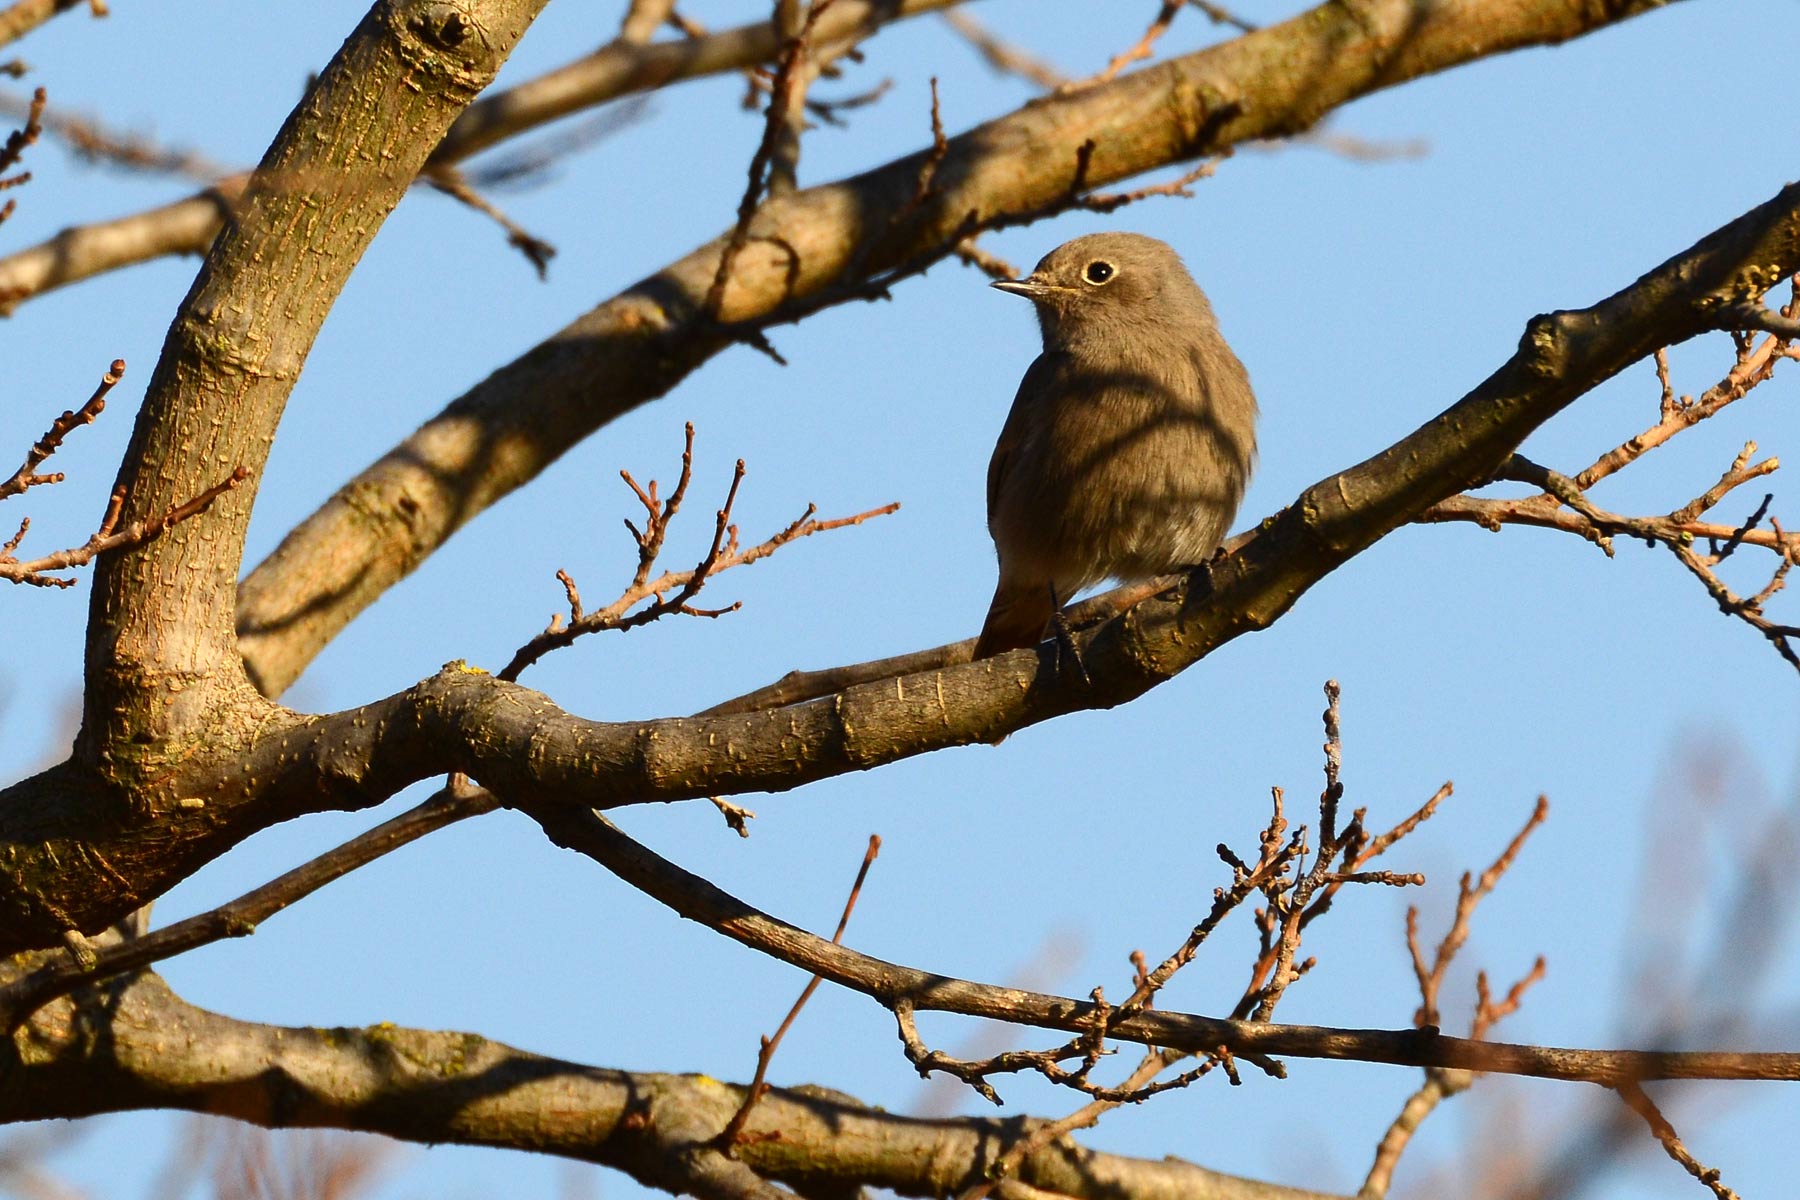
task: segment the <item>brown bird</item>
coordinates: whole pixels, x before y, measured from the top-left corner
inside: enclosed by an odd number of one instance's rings
[[[1052,250],[1025,279],[996,281],[993,287],[1032,299],[1041,325],[1044,350],[1026,371],[998,440],[988,470],[988,522],[999,560],[999,581],[974,653],[977,658],[1037,644],[1061,604],[1082,589],[1111,577],[1129,583],[1200,565],[1216,550],[1240,504],[1254,463],[1256,404],[1246,371],[1221,335],[1210,304],[1171,247],[1145,235],[1111,232],[1079,237]]]

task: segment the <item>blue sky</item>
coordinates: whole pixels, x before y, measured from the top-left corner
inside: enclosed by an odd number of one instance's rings
[[[1252,849],[1273,784],[1304,812],[1319,788],[1321,683],[1343,681],[1347,801],[1390,823],[1453,778],[1457,797],[1391,863],[1431,877],[1419,895],[1356,894],[1317,929],[1318,969],[1283,1001],[1283,1020],[1354,1026],[1404,1026],[1416,1002],[1399,931],[1408,899],[1440,930],[1462,869],[1486,865],[1545,793],[1552,816],[1482,913],[1448,1001],[1464,1013],[1476,964],[1508,980],[1545,953],[1550,973],[1499,1036],[1583,1047],[1621,1045],[1648,1004],[1631,975],[1650,944],[1657,990],[1682,981],[1662,942],[1691,922],[1701,942],[1746,936],[1723,912],[1763,818],[1796,802],[1796,674],[1747,628],[1726,620],[1668,554],[1622,543],[1614,560],[1564,534],[1458,526],[1402,529],[1319,585],[1290,614],[1130,706],[746,803],[761,815],[741,842],[702,804],[624,814],[628,831],[770,912],[828,931],[871,831],[885,841],[847,940],[874,955],[954,974],[1083,994],[1127,985],[1129,950],[1167,954],[1226,880],[1211,845]],[[1747,66],[1793,60],[1795,26],[1734,4],[1688,2],[1564,46],[1487,61],[1346,107],[1331,128],[1369,139],[1425,139],[1423,159],[1369,164],[1304,147],[1237,153],[1194,196],[1015,229],[984,243],[1020,265],[1082,231],[1134,228],[1174,243],[1207,291],[1262,400],[1261,463],[1239,526],[1276,510],[1309,484],[1386,446],[1461,396],[1508,356],[1533,313],[1593,303],[1771,194],[1791,176],[1800,114],[1743,86]],[[845,306],[773,334],[789,368],[742,348],[722,354],[668,397],[608,427],[479,520],[345,632],[287,697],[304,709],[335,709],[398,690],[456,657],[497,669],[561,602],[559,566],[598,599],[629,577],[631,499],[615,472],[671,480],[685,420],[697,424],[695,500],[669,554],[697,555],[735,457],[750,464],[737,514],[747,537],[773,531],[812,501],[828,516],[901,500],[899,515],[799,544],[708,589],[742,612],[583,641],[524,676],[578,714],[605,719],[688,712],[797,668],[856,661],[972,635],[993,583],[981,497],[987,453],[1037,337],[1027,308],[951,262],[899,287],[891,304]],[[166,964],[186,998],[248,1020],[463,1028],[574,1061],[742,1079],[804,978],[679,919],[502,813],[396,853],[238,941]],[[411,195],[389,221],[319,337],[270,459],[250,537],[253,562],[341,482],[494,367],[729,224],[760,126],[726,78],[665,91],[641,122],[560,166],[550,185],[496,198],[560,252],[542,284],[491,225],[433,193]],[[230,163],[250,163],[362,11],[335,0],[304,6],[118,3],[103,23],[68,14],[20,45],[54,101]],[[102,507],[142,388],[196,262],[170,259],[32,301],[2,327],[12,399],[0,407],[0,446],[18,454],[118,356],[132,364],[108,414],[56,457],[71,482],[7,504],[35,521],[27,549],[80,540]],[[1208,1084],[1111,1117],[1088,1144],[1351,1192],[1416,1072],[1296,1061],[1287,1083]],[[894,77],[892,93],[805,142],[801,183],[826,181],[918,148],[928,138],[926,78],[936,73],[952,133],[1019,105],[1030,92],[988,72],[935,17],[889,29],[831,95]],[[0,778],[13,779],[53,754],[77,692],[86,584],[69,594],[14,590],[0,598],[11,654],[0,660]],[[784,1044],[772,1081],[821,1083],[903,1112],[925,1097],[878,1005],[826,987]],[[1596,499],[1618,511],[1665,512],[1709,485],[1747,438],[1785,459],[1800,455],[1794,371],[1602,487]],[[1432,1118],[1400,1172],[1397,1195],[1472,1152],[1553,1147],[1591,1088],[1492,1080]],[[1693,1091],[1672,1106],[1693,1150],[1746,1196],[1782,1194],[1792,1091],[1760,1085]],[[92,168],[43,146],[0,249],[175,197],[183,185]],[[986,1],[970,11],[1075,74],[1134,38],[1155,7]],[[165,898],[159,920],[207,908],[401,809],[412,794],[371,813],[314,817],[260,835]],[[551,1195],[564,1169],[530,1156],[435,1148],[403,1155],[381,1196]],[[1537,461],[1571,470],[1655,420],[1657,384],[1645,362],[1576,404],[1525,447]],[[57,1165],[92,1196],[141,1196],[179,1134],[177,1117],[104,1118]],[[1734,997],[1745,963],[1705,971],[1713,1002],[1768,1015],[1744,1049],[1795,1046],[1800,958],[1782,941],[1754,998]],[[538,21],[501,78],[517,82],[612,36],[616,6],[564,2]],[[1164,1007],[1217,1012],[1240,988],[1253,937],[1241,919],[1165,994]],[[1593,1197],[1688,1196],[1697,1187],[1644,1139]],[[1721,335],[1674,352],[1675,386],[1697,394],[1730,365]],[[1022,1081],[1000,1090],[1023,1111],[1059,1116],[1074,1098]],[[1189,10],[1162,45],[1173,54],[1215,37]],[[760,7],[706,3],[690,14],[717,28]],[[942,1019],[926,1035],[954,1049],[979,1031]],[[1774,512],[1800,522],[1795,490],[1777,474]],[[1743,516],[1764,488],[1728,500],[1720,519]],[[1792,911],[1777,879],[1760,920]],[[604,1196],[636,1194],[623,1176],[601,1175]],[[1296,10],[1246,5],[1265,22]]]

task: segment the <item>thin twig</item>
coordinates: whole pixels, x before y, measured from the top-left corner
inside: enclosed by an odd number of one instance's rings
[[[154,963],[222,939],[252,935],[258,924],[329,883],[398,848],[451,823],[491,811],[498,805],[491,794],[481,789],[445,790],[404,814],[389,820],[230,902],[143,936],[98,947],[91,968],[84,970],[66,955],[50,955],[44,966],[0,988],[0,1015],[9,1031],[14,1029],[44,1004],[88,984]],[[204,799],[183,808],[204,809]]]
[[[815,974],[804,988],[773,1035],[761,1038],[755,1073],[741,1104],[719,1135],[718,1146],[727,1155],[735,1157],[735,1149],[744,1139],[744,1130],[752,1110],[769,1088],[765,1081],[768,1068],[783,1038],[823,980],[822,976]],[[872,834],[861,864],[846,900],[838,923],[831,940],[832,944],[840,944],[871,866],[880,851],[881,837]]]
[[[1215,24],[1225,25],[1246,33],[1256,32],[1260,26],[1236,15],[1223,7],[1208,0],[1187,0],[1187,2],[1204,14]]]
[[[942,13],[944,21],[978,53],[991,69],[999,73],[1017,76],[1045,90],[1061,88],[1069,82],[1068,76],[1051,65],[996,35],[977,19],[959,8]]]
[[[1705,1167],[1687,1149],[1670,1123],[1640,1085],[1634,1082],[1626,1082],[1614,1087],[1615,1091],[1632,1110],[1642,1117],[1666,1153],[1712,1193],[1719,1200],[1738,1200],[1737,1193],[1723,1184],[1718,1169]]]
[[[1020,277],[1017,268],[1007,261],[983,249],[973,236],[957,242],[952,251],[959,260],[996,280],[1011,280]]]
[[[10,478],[0,482],[0,501],[19,494],[34,486],[61,482],[66,477],[60,472],[43,475],[35,474],[36,469],[58,449],[68,434],[78,427],[93,423],[104,409],[107,395],[122,378],[126,365],[124,359],[115,359],[89,399],[76,410],[63,412],[52,424],[50,428],[29,450],[22,465]]]
[[[535,269],[540,280],[547,278],[547,266],[557,252],[554,246],[519,226],[499,208],[480,194],[464,174],[452,166],[429,167],[421,176],[430,186],[493,220],[506,232],[509,245],[519,250]]]
[[[1099,1006],[1070,998],[975,983],[866,956],[774,918],[648,850],[591,809],[527,796],[501,798],[539,822],[553,841],[588,856],[676,912],[745,945],[895,1007],[903,1001],[918,1011],[956,1012],[1080,1033],[1090,1030]],[[1610,1084],[1626,1079],[1800,1079],[1800,1053],[1784,1052],[1594,1050],[1484,1042],[1416,1030],[1356,1030],[1234,1021],[1160,1010],[1148,1010],[1107,1032],[1116,1039],[1204,1053],[1226,1045],[1237,1055],[1312,1057],[1452,1068]]]
[[[1065,93],[1102,85],[1113,80],[1124,67],[1151,56],[1156,42],[1165,34],[1186,0],[1162,0],[1158,13],[1139,40],[1126,50],[1115,56],[1100,73],[1087,79],[1064,85],[1059,90]]]
[[[1186,198],[1192,198],[1193,194],[1189,189],[1190,184],[1211,177],[1216,171],[1222,156],[1201,163],[1177,178],[1161,184],[1151,185],[1121,193],[1088,193],[1078,196],[1075,203],[1078,208],[1101,213],[1110,213],[1122,207],[1148,198],[1164,196]],[[1084,144],[1091,156],[1093,143]],[[1077,174],[1086,175],[1084,169]]]
[[[192,150],[164,147],[143,136],[109,129],[97,119],[54,111],[43,115],[42,131],[61,141],[77,157],[87,162],[105,164],[131,171],[169,175],[210,182],[230,173],[227,168]],[[0,93],[0,113],[16,116],[25,115],[38,104],[9,93]]]
[[[43,130],[42,120],[47,102],[47,90],[39,86],[34,92],[25,113],[26,122],[23,127],[10,133],[0,148],[0,173],[9,170],[17,164],[25,149],[37,141]],[[29,179],[28,175],[0,182],[0,187],[10,187]]]
[[[1547,817],[1547,799],[1540,797],[1526,823],[1492,864],[1474,881],[1466,872],[1459,883],[1459,895],[1450,928],[1427,965],[1419,939],[1417,907],[1408,906],[1405,922],[1405,940],[1422,999],[1413,1021],[1420,1029],[1435,1030],[1441,1022],[1439,995],[1446,971],[1467,940],[1471,918],[1480,901],[1492,892],[1534,830]],[[1395,1168],[1421,1124],[1443,1101],[1470,1088],[1478,1072],[1427,1065],[1423,1084],[1406,1100],[1379,1143],[1371,1167],[1358,1194],[1361,1200],[1380,1200],[1388,1194]],[[1546,963],[1540,955],[1529,972],[1514,983],[1500,1001],[1493,1000],[1485,971],[1477,973],[1477,1001],[1471,1023],[1470,1039],[1479,1043],[1498,1022],[1517,1011],[1527,990],[1544,978]]]
[[[0,148],[0,173],[8,170],[17,164],[25,148],[35,143],[42,131],[41,120],[47,100],[47,91],[40,86],[35,91],[26,113],[26,125],[12,132]],[[11,176],[0,175],[0,191],[20,186],[31,180],[30,171]],[[4,223],[16,209],[16,200],[8,199],[0,208],[0,223]]]
[[[746,188],[738,206],[737,220],[722,252],[717,269],[701,309],[708,319],[718,321],[721,315],[725,289],[737,257],[749,239],[749,230],[767,188],[770,165],[786,126],[788,109],[799,87],[809,39],[818,20],[829,8],[833,0],[819,0],[811,4],[797,30],[784,44],[771,86],[763,133],[748,168]]]
[[[1511,523],[1573,532],[1593,542],[1610,557],[1614,554],[1614,538],[1621,534],[1667,548],[1702,585],[1723,613],[1749,624],[1794,668],[1800,671],[1800,626],[1776,621],[1764,614],[1763,604],[1784,586],[1787,573],[1800,558],[1800,534],[1788,534],[1768,512],[1772,497],[1765,497],[1745,521],[1733,527],[1700,519],[1741,486],[1775,472],[1780,464],[1775,457],[1752,463],[1757,443],[1748,441],[1714,483],[1663,516],[1629,517],[1599,509],[1587,496],[1588,489],[1694,425],[1714,415],[1770,378],[1776,361],[1795,355],[1780,330],[1763,340],[1740,339],[1731,370],[1699,399],[1675,396],[1665,351],[1654,355],[1659,392],[1657,424],[1612,449],[1575,476],[1566,476],[1514,453],[1494,478],[1520,480],[1542,489],[1538,495],[1519,498],[1450,497],[1414,519],[1424,522],[1470,521],[1496,531]],[[1745,545],[1772,550],[1780,559],[1768,581],[1754,596],[1742,597],[1722,580],[1714,568]],[[1759,308],[1766,326],[1792,319],[1787,312],[1773,314]],[[1710,554],[1702,555],[1693,548],[1700,539],[1710,544]]]
[[[240,465],[224,479],[186,501],[173,505],[162,514],[116,529],[125,498],[122,492],[114,491],[100,529],[81,546],[22,562],[10,557],[10,549],[0,556],[0,580],[43,587],[69,588],[75,584],[75,579],[58,576],[50,573],[88,564],[101,554],[134,548],[147,543],[175,525],[204,513],[218,497],[236,488],[250,476],[248,470]],[[24,532],[23,528],[7,545],[15,549]]]
[[[746,467],[738,460],[724,505],[716,512],[713,536],[705,553],[693,568],[652,575],[670,525],[680,509],[692,477],[693,425],[686,426],[679,482],[666,501],[660,498],[655,480],[645,489],[625,470],[621,475],[647,513],[644,528],[625,521],[638,547],[638,562],[631,581],[615,601],[591,613],[583,608],[574,579],[565,571],[557,571],[569,604],[567,619],[557,613],[542,632],[520,647],[498,677],[512,682],[542,656],[592,633],[636,628],[672,614],[715,618],[737,610],[739,603],[716,609],[697,608],[690,602],[718,572],[760,561],[789,543],[817,533],[854,526],[898,510],[897,501],[847,517],[823,520],[815,519],[816,507],[809,504],[801,516],[761,543],[742,547],[731,515]]]

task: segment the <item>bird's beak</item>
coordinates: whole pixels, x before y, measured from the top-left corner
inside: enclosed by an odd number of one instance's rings
[[[999,290],[1032,299],[1045,295],[1046,288],[1032,276],[1017,280],[997,280],[992,282],[990,286]]]

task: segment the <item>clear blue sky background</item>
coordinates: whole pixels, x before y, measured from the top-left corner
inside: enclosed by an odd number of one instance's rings
[[[1748,952],[1794,908],[1793,883],[1777,872],[1735,916],[1736,889],[1773,816],[1796,805],[1796,675],[1749,629],[1725,619],[1668,554],[1622,543],[1616,560],[1567,535],[1439,527],[1403,529],[1322,583],[1272,630],[1240,640],[1136,704],[776,796],[752,796],[754,837],[740,842],[703,803],[622,815],[631,833],[763,908],[828,930],[871,831],[885,842],[848,938],[866,952],[948,973],[1079,993],[1127,986],[1129,950],[1168,953],[1226,878],[1212,845],[1251,850],[1274,784],[1305,814],[1319,786],[1321,683],[1343,681],[1347,797],[1385,825],[1454,778],[1458,795],[1390,864],[1430,874],[1423,892],[1354,894],[1308,940],[1321,965],[1281,1006],[1289,1022],[1404,1026],[1416,1001],[1400,934],[1407,900],[1441,931],[1461,870],[1486,864],[1545,792],[1553,815],[1482,913],[1449,997],[1450,1026],[1465,1023],[1475,965],[1509,981],[1545,953],[1550,973],[1502,1037],[1588,1047],[1644,1041],[1644,1012],[1699,980],[1696,1007],[1756,1017],[1735,1047],[1794,1048],[1800,965],[1789,940]],[[1370,139],[1427,139],[1425,158],[1369,165],[1307,147],[1238,153],[1191,199],[1067,217],[988,240],[1021,265],[1076,233],[1116,225],[1170,240],[1208,290],[1263,399],[1262,462],[1240,523],[1277,510],[1307,484],[1391,444],[1501,364],[1533,313],[1593,303],[1774,192],[1793,172],[1800,111],[1748,81],[1799,53],[1794,7],[1695,0],[1556,49],[1509,55],[1347,107],[1333,128]],[[738,515],[747,538],[772,531],[814,500],[828,516],[900,499],[898,516],[795,546],[707,591],[743,612],[589,640],[531,670],[524,681],[595,719],[685,713],[800,667],[856,661],[971,635],[993,572],[981,507],[984,461],[1037,334],[1025,306],[949,263],[899,288],[891,304],[845,306],[773,335],[790,368],[743,349],[721,355],[669,397],[604,430],[466,531],[338,639],[288,697],[301,708],[334,709],[395,691],[459,656],[494,669],[561,603],[558,566],[601,599],[630,573],[629,498],[615,472],[671,479],[685,419],[699,426],[693,516],[670,539],[675,560],[697,555],[736,456],[750,464]],[[186,998],[248,1020],[461,1028],[579,1062],[742,1078],[804,978],[691,925],[503,813],[408,847],[237,941],[166,964]],[[728,224],[759,129],[730,77],[669,89],[641,122],[560,167],[551,185],[497,199],[561,251],[542,284],[487,222],[433,194],[413,194],[389,221],[318,339],[268,467],[250,540],[253,562],[337,485],[488,371]],[[356,0],[294,5],[118,1],[106,22],[68,14],[20,45],[56,102],[235,164],[251,162],[362,12]],[[118,355],[132,366],[100,426],[75,434],[55,463],[72,481],[5,506],[35,519],[27,550],[81,540],[101,509],[141,391],[195,261],[141,266],[28,304],[6,324],[0,447],[17,454]],[[1089,1145],[1352,1192],[1416,1072],[1297,1060],[1290,1081],[1215,1081],[1109,1118]],[[885,100],[806,140],[802,182],[830,180],[922,146],[934,73],[952,133],[1019,105],[1028,89],[991,73],[934,17],[884,32],[829,96],[895,77]],[[0,778],[13,779],[62,751],[77,688],[86,586],[0,595]],[[1432,1119],[1400,1170],[1399,1195],[1463,1195],[1474,1161],[1560,1149],[1574,1117],[1607,1098],[1575,1085],[1491,1080]],[[825,988],[782,1048],[773,1081],[823,1083],[899,1111],[979,1099],[923,1088],[875,1003]],[[1711,483],[1745,439],[1800,462],[1795,370],[1604,487],[1598,498],[1620,511],[1667,511]],[[1748,1197],[1788,1194],[1794,1084],[1662,1092],[1696,1153]],[[181,195],[183,184],[94,169],[43,146],[0,249]],[[417,792],[372,813],[315,817],[266,833],[180,887],[157,907],[163,921],[218,903],[416,801]],[[1074,74],[1136,37],[1155,5],[989,2],[971,11]],[[555,1160],[495,1152],[409,1149],[380,1196],[550,1195],[572,1178]],[[88,1196],[140,1197],[179,1139],[178,1117],[106,1117],[54,1162]],[[1657,384],[1646,362],[1580,402],[1527,445],[1537,460],[1570,470],[1655,420]],[[516,83],[612,36],[619,5],[562,2],[540,19],[501,78]],[[1241,919],[1165,995],[1164,1006],[1215,1013],[1240,989],[1253,943]],[[1699,1188],[1635,1133],[1641,1152],[1612,1167],[1596,1198],[1691,1196]],[[1729,365],[1722,335],[1675,353],[1677,388],[1699,393]],[[1021,1080],[1001,1089],[1021,1110],[1058,1116],[1074,1098]],[[1217,36],[1191,9],[1162,44],[1172,54]],[[709,2],[690,13],[714,27],[750,20],[763,6]],[[992,1031],[938,1020],[926,1032],[953,1050]],[[1800,523],[1800,495],[1778,474],[1774,512]],[[1250,2],[1244,15],[1271,22],[1297,10]],[[621,1175],[599,1174],[605,1196],[638,1194]],[[1720,513],[1741,518],[1761,492],[1750,487]]]

